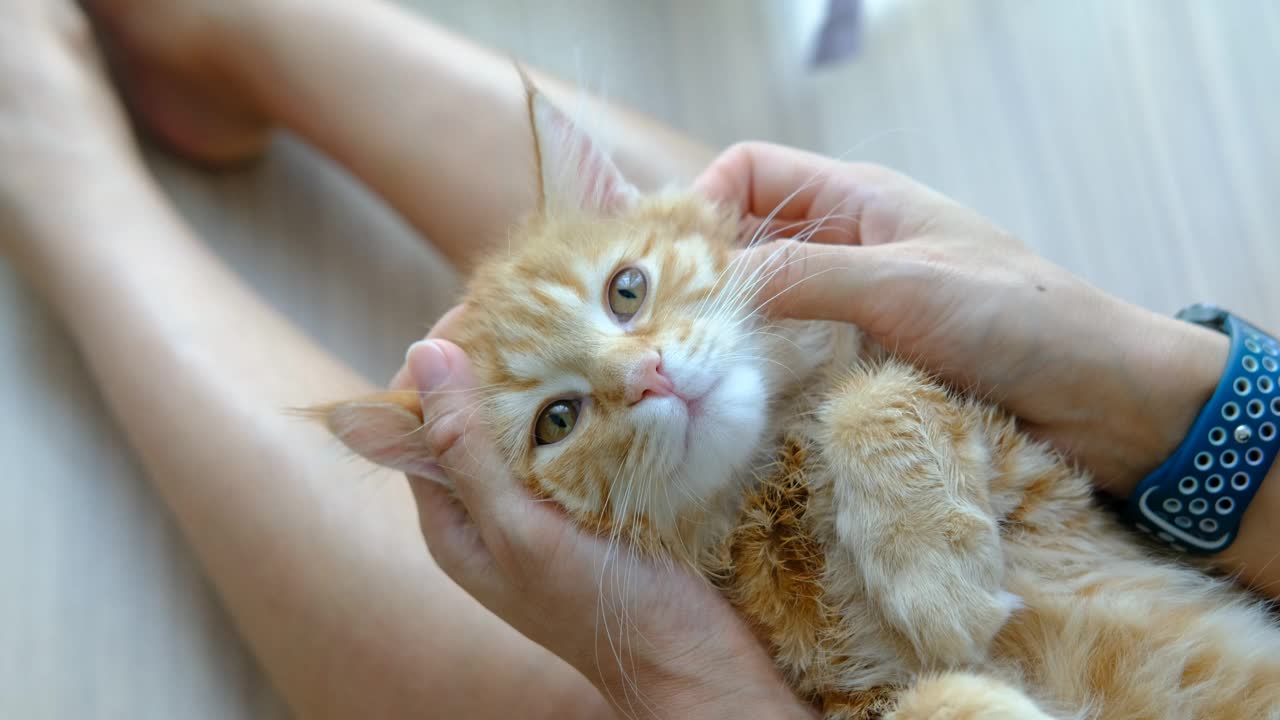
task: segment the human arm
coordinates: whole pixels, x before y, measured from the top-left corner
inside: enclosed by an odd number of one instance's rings
[[[763,265],[780,269],[760,295],[770,313],[786,317],[839,320],[857,324],[877,340],[955,385],[1000,403],[1020,418],[1024,427],[1091,471],[1099,487],[1121,498],[1174,451],[1219,382],[1228,349],[1225,336],[1139,308],[1104,292],[1035,254],[986,219],[902,175],[876,166],[844,163],[778,146],[754,143],[734,147],[717,159],[697,183],[711,197],[740,206],[746,218],[758,221],[780,207],[770,227],[829,218],[809,243],[770,242],[751,250]],[[1280,566],[1271,562],[1280,536],[1280,469],[1274,467],[1247,512],[1238,540],[1214,561],[1268,595],[1280,594]]]

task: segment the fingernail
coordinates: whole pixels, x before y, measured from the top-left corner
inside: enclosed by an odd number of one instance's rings
[[[414,343],[410,348],[406,356],[406,361],[418,390],[423,391],[434,389],[447,381],[450,373],[448,363],[440,346],[435,341],[425,340]]]

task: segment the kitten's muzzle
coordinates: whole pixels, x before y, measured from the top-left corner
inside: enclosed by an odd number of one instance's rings
[[[626,380],[625,398],[628,405],[634,405],[649,397],[667,397],[676,395],[674,383],[663,369],[661,354],[655,350],[644,354],[630,371]]]

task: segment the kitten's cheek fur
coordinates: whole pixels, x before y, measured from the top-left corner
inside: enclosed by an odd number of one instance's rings
[[[697,433],[691,446],[687,481],[697,496],[708,497],[720,491],[730,476],[746,467],[752,459],[759,445],[766,426],[767,392],[762,374],[754,367],[740,366],[729,371],[722,381],[719,388],[708,401],[704,416],[698,423]]]

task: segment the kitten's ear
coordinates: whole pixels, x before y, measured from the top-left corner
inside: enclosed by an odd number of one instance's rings
[[[428,454],[422,440],[423,417],[418,393],[414,391],[390,391],[307,410],[306,414],[323,422],[332,434],[351,450],[377,464],[414,475],[428,477],[439,482],[446,482],[433,458]]]
[[[517,66],[525,86],[530,120],[534,136],[537,167],[539,172],[540,208],[544,214],[580,210],[609,215],[625,210],[639,195],[638,189],[624,177],[606,153],[562,111],[551,102],[532,82],[523,69]]]

